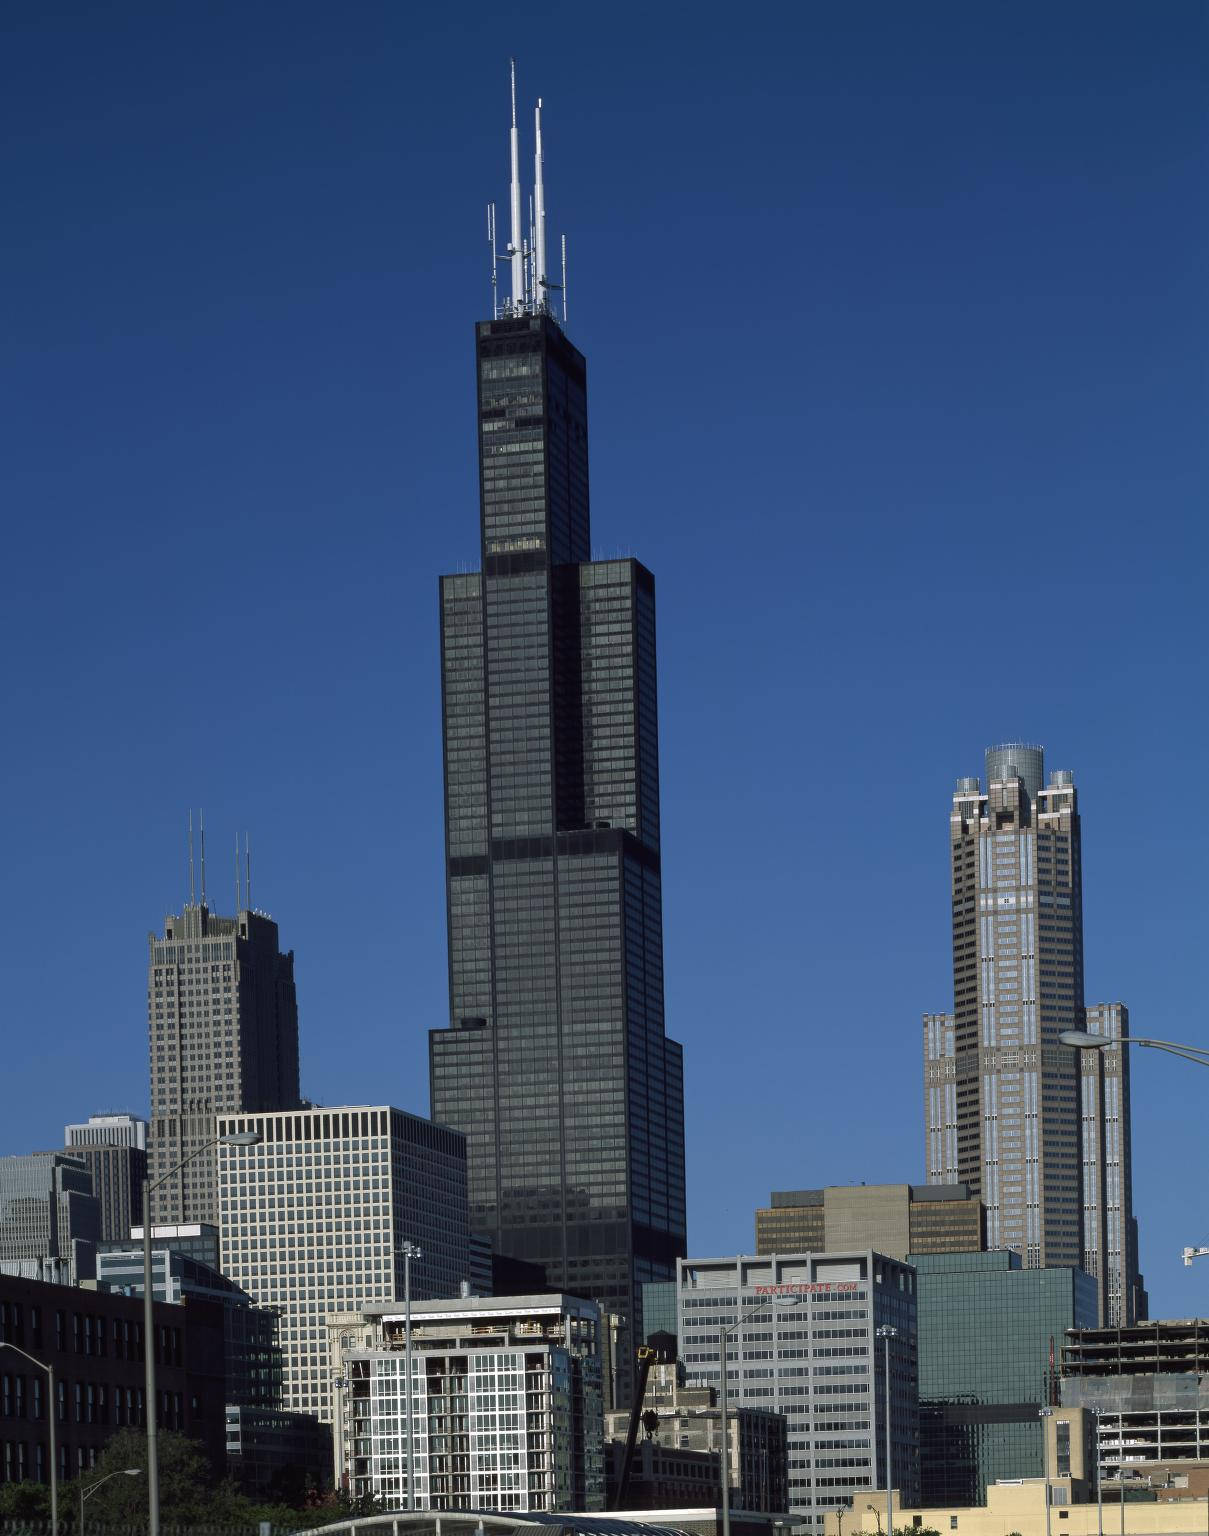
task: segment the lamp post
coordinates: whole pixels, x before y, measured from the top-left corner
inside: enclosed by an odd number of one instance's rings
[[[242,1132],[214,1137],[200,1145],[154,1182],[145,1176],[142,1186],[143,1220],[144,1344],[145,1368],[145,1415],[147,1438],[148,1517],[148,1536],[160,1536],[157,1446],[156,1384],[153,1298],[150,1194],[195,1158],[216,1145],[243,1147],[258,1144],[262,1139],[260,1132]]]
[[[1095,1427],[1095,1456],[1098,1516],[1097,1536],[1103,1536],[1102,1464],[1101,1457],[1101,1410],[1097,1409],[1093,1411]]]
[[[1144,1037],[1129,1036],[1115,1037],[1079,1031],[1064,1031],[1059,1034],[1059,1042],[1075,1049],[1103,1049],[1110,1046],[1140,1046],[1158,1049],[1201,1065],[1209,1066],[1209,1049]]]
[[[423,1258],[420,1248],[409,1240],[404,1240],[399,1248],[404,1260],[405,1344],[406,1403],[407,1473],[407,1507],[410,1512],[416,1508],[415,1497],[413,1414],[412,1346],[410,1272],[411,1260]]]
[[[120,1475],[131,1476],[141,1475],[142,1469],[138,1468],[125,1468],[116,1470],[100,1478],[86,1488],[81,1480],[79,1491],[79,1523],[77,1536],[83,1536],[84,1530],[84,1505],[86,1498],[90,1496],[101,1486],[112,1478]]]
[[[878,1536],[881,1536],[881,1530],[880,1511],[871,1503],[867,1505],[867,1510],[874,1513]]]
[[[48,1390],[47,1418],[48,1422],[48,1445],[50,1469],[51,1536],[58,1536],[58,1477],[56,1435],[57,1405],[55,1391],[53,1366],[39,1360],[14,1344],[0,1340],[0,1348],[9,1348],[47,1374]]]
[[[883,1340],[884,1346],[885,1428],[886,1490],[887,1523],[885,1536],[893,1536],[893,1503],[891,1453],[892,1455],[891,1417],[890,1341],[898,1336],[897,1328],[889,1324],[880,1326],[877,1330],[877,1337]]]
[[[1051,1514],[1048,1439],[1047,1433],[1048,1427],[1046,1422],[1052,1415],[1053,1410],[1049,1407],[1040,1407],[1039,1416],[1042,1422],[1043,1446],[1043,1465],[1045,1488],[1046,1536],[1051,1536]]]
[[[729,1438],[728,1427],[728,1337],[747,1322],[776,1307],[797,1305],[800,1297],[793,1293],[777,1297],[744,1313],[742,1287],[737,1283],[738,1314],[735,1322],[729,1325],[723,1324],[719,1328],[721,1380],[720,1399],[722,1527],[722,1536],[730,1536]]]

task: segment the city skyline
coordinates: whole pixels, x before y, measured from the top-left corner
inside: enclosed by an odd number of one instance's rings
[[[746,43],[727,62],[744,111],[724,113],[735,145],[682,147],[676,119],[714,126],[687,77],[717,78],[718,38],[697,38],[651,112],[687,175],[653,215],[633,124],[614,111],[618,59],[603,57],[546,102],[560,148],[547,173],[567,203],[573,333],[593,358],[595,492],[605,525],[661,574],[661,709],[669,1030],[689,1056],[690,1242],[695,1251],[734,1252],[769,1187],[900,1177],[890,1126],[917,1148],[916,1038],[901,1022],[942,992],[947,969],[934,818],[956,761],[1005,734],[1036,736],[1079,765],[1084,815],[1104,827],[1109,805],[1130,810],[1086,863],[1088,975],[1120,957],[1111,992],[1160,1035],[1200,996],[1198,860],[1139,812],[1166,770],[1200,760],[1203,721],[1171,703],[1195,696],[1191,517],[1203,461],[1184,445],[1202,395],[1182,338],[1196,328],[1200,165],[1167,153],[1199,119],[1184,64],[1199,32],[1181,12],[1147,37],[1110,6],[1089,59],[1079,23],[1062,17],[1038,60],[1039,10],[992,51],[972,20],[892,21],[894,69],[829,12],[797,33],[808,74],[758,91]],[[130,120],[99,114],[108,224],[82,180],[67,184],[99,242],[87,285],[58,281],[66,251],[35,194],[36,169],[61,186],[63,140],[38,137],[17,200],[28,241],[7,256],[40,338],[58,336],[52,413],[82,452],[30,431],[14,471],[25,506],[17,552],[41,606],[17,594],[17,647],[38,645],[36,667],[14,687],[17,726],[32,749],[6,769],[24,814],[7,901],[18,1016],[61,1046],[53,1094],[42,1057],[13,1063],[12,1151],[53,1142],[63,1121],[130,1098],[143,1073],[142,974],[130,942],[165,910],[182,803],[203,801],[214,827],[253,826],[267,899],[300,961],[306,1095],[357,1100],[371,1062],[384,1099],[423,1111],[426,1032],[446,1016],[432,576],[464,556],[466,322],[485,307],[486,267],[476,226],[502,52],[493,38],[460,70],[435,36],[447,192],[421,241],[395,221],[369,227],[337,216],[413,163],[421,202],[434,190],[421,154],[406,160],[392,126],[403,110],[408,148],[424,147],[429,83],[403,108],[368,60],[376,15],[350,44],[346,67],[374,105],[306,150],[332,156],[319,179],[279,143],[251,134],[246,176],[220,137],[205,224],[222,256],[208,273],[183,256],[201,160],[168,122],[171,170],[154,158],[143,203],[129,195]],[[1178,1265],[1178,1248],[1205,1235],[1167,1175],[1191,1159],[1197,1085],[1190,1070],[1134,1052],[1135,1205],[1147,1214],[1142,1260],[1156,1310],[1188,1315],[1204,1282]],[[670,234],[705,209],[762,220],[770,275],[750,316],[722,303],[713,252],[655,303],[635,306],[615,268],[633,251],[675,250]],[[1021,628],[1044,632],[1061,598],[1066,667],[1081,687],[1024,668],[958,708],[966,676],[951,637],[1009,597]],[[337,243],[296,241],[285,264],[265,219],[247,217],[278,164],[329,198]],[[232,123],[306,122],[298,53],[265,101],[236,94]],[[899,907],[875,969],[840,912],[880,886]],[[1007,517],[1045,529],[1055,557],[1011,574],[987,561]],[[30,965],[66,892],[93,915],[61,937],[61,964]],[[215,688],[212,651],[266,671],[249,695]],[[864,1146],[854,1149],[840,1096],[810,1088],[859,1078]],[[164,251],[150,294],[126,286],[127,247]],[[49,407],[50,380],[20,333],[24,400]],[[195,537],[205,503],[229,508],[236,541]],[[151,697],[205,698],[165,731]],[[354,908],[354,953],[329,944],[334,914]],[[559,80],[549,46],[536,43],[524,78]],[[60,85],[95,108],[101,86],[66,69]],[[1087,85],[1084,127],[1060,105],[1072,81]],[[47,533],[67,526],[79,541],[66,570]],[[440,302],[407,303],[438,280],[415,253],[426,245],[439,270]],[[789,102],[806,113],[791,156],[781,138]],[[879,110],[902,77],[924,104]],[[220,66],[204,48],[187,68],[200,89]],[[725,173],[735,153],[756,169],[740,193]],[[171,469],[184,454],[206,472],[189,487]],[[247,56],[255,77],[270,40],[253,29]],[[102,320],[116,301],[133,322],[116,336]],[[640,58],[624,78],[644,91],[653,66]],[[594,150],[607,109],[622,138]],[[1154,891],[1167,891],[1171,928],[1154,921]],[[1126,111],[1119,86],[1146,63]],[[720,204],[703,201],[698,151]]]

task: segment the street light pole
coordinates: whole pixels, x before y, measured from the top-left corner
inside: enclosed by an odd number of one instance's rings
[[[730,1536],[729,1437],[728,1412],[728,1335],[741,1328],[744,1324],[772,1308],[796,1305],[800,1298],[793,1293],[778,1297],[744,1313],[742,1287],[737,1278],[737,1320],[730,1325],[721,1324],[719,1331],[721,1378],[720,1399],[721,1456],[722,1536]]]
[[[119,1475],[132,1476],[141,1475],[141,1468],[128,1468],[116,1470],[102,1477],[85,1489],[81,1479],[79,1490],[79,1522],[77,1536],[84,1536],[84,1501],[101,1486],[112,1478]]]
[[[1053,1409],[1049,1407],[1041,1407],[1038,1413],[1042,1421],[1043,1449],[1043,1467],[1045,1482],[1046,1536],[1051,1536],[1051,1511],[1047,1422],[1052,1416]]]
[[[885,1536],[893,1536],[893,1496],[892,1485],[893,1481],[891,1459],[892,1452],[891,1413],[890,1341],[898,1335],[898,1329],[891,1325],[882,1325],[877,1330],[877,1336],[883,1340],[884,1346],[885,1429],[886,1491],[887,1523]]]
[[[407,1509],[412,1512],[416,1508],[415,1495],[413,1412],[412,1347],[410,1267],[412,1259],[419,1259],[423,1256],[419,1247],[408,1240],[404,1240],[400,1250],[404,1258],[405,1344],[406,1401],[407,1405],[406,1424],[407,1452]]]
[[[257,1144],[262,1140],[260,1132],[242,1132],[216,1137],[200,1145],[153,1183],[145,1176],[142,1187],[143,1203],[144,1354],[145,1358],[145,1419],[147,1440],[148,1516],[148,1536],[160,1536],[158,1464],[157,1453],[156,1374],[153,1297],[150,1194],[197,1157],[218,1144],[245,1147]]]
[[[57,1443],[56,1439],[57,1405],[53,1366],[38,1359],[17,1346],[6,1341],[0,1341],[0,1348],[9,1348],[46,1373],[48,1385],[47,1417],[48,1421],[48,1447],[50,1467],[51,1536],[58,1536],[58,1490]]]
[[[1103,1527],[1102,1471],[1100,1430],[1101,1418],[1101,1410],[1096,1409],[1094,1413],[1095,1431],[1096,1467],[1097,1500],[1098,1512],[1098,1536],[1104,1536]]]

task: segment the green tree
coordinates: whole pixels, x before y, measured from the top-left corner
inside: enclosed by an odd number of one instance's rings
[[[237,1520],[240,1500],[225,1484],[220,1483],[199,1443],[182,1434],[164,1431],[157,1436],[160,1514],[164,1524],[186,1524],[196,1521],[215,1523],[226,1519],[229,1509]],[[84,1473],[85,1486],[111,1474],[138,1467],[141,1477],[114,1476],[89,1499],[86,1510],[86,1523],[139,1525],[147,1523],[147,1442],[145,1434],[135,1429],[123,1429],[113,1436],[94,1467]],[[70,1497],[79,1497],[76,1483],[69,1487]]]

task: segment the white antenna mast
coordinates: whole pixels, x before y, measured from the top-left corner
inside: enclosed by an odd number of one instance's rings
[[[487,236],[491,251],[491,283],[493,320],[498,318],[497,269],[496,224],[496,204],[492,202],[487,205]]]
[[[528,237],[526,245],[526,280],[527,298],[531,312],[536,309],[535,256],[534,218],[533,197],[528,200],[529,221],[528,226]]]
[[[547,275],[546,266],[546,246],[543,157],[541,125],[541,100],[539,97],[535,110],[535,157],[534,232],[534,297],[535,307],[545,304]]]
[[[524,255],[522,245],[521,212],[521,194],[519,164],[519,146],[516,111],[515,62],[510,60],[512,113],[510,137],[511,179],[510,190],[511,238],[508,250],[511,260],[511,300],[513,313],[519,313],[523,309],[525,297]]]
[[[567,266],[566,237],[564,233],[561,237],[562,297],[563,327],[566,328],[567,318]]]

